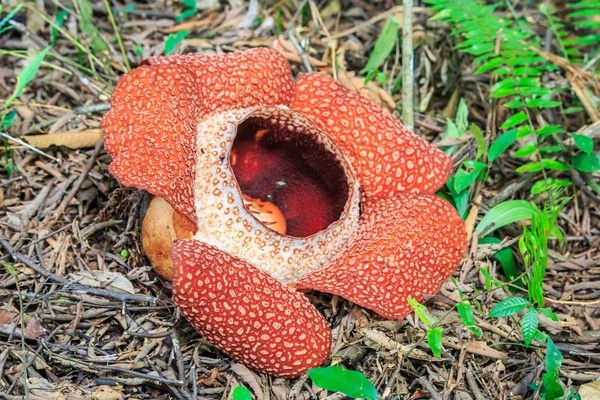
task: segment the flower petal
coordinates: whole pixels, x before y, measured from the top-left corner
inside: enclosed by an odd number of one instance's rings
[[[408,130],[393,116],[384,112],[373,103],[359,94],[346,88],[329,76],[321,73],[309,73],[298,78],[295,83],[291,108],[302,112],[315,122],[317,126],[330,134],[342,149],[357,173],[367,197],[382,198],[404,192],[432,194],[447,181],[452,164],[449,157]]]
[[[424,294],[436,294],[441,285],[455,270],[463,255],[467,243],[464,223],[450,204],[437,196],[408,194],[390,198],[377,200],[369,199],[365,201],[359,229],[346,248],[335,256],[327,267],[304,278],[295,286],[299,289],[311,289],[339,295],[364,307],[371,309],[387,319],[402,319],[412,311],[406,300],[409,295],[421,302]]]
[[[153,194],[162,197],[178,211],[192,221],[196,220],[193,202],[193,172],[195,149],[196,126],[200,115],[200,99],[197,93],[195,75],[185,67],[169,66],[139,67],[121,77],[111,99],[111,110],[103,119],[102,123],[106,151],[114,158],[108,169],[123,185],[146,190]]]
[[[175,275],[173,283],[174,298],[182,313],[201,335],[228,355],[259,371],[282,377],[296,377],[323,363],[328,357],[332,339],[330,330],[323,318],[304,295],[284,285],[250,264],[202,242],[194,240],[183,240],[174,242],[172,254]]]
[[[290,67],[285,58],[277,51],[267,48],[257,48],[244,51],[213,55],[191,54],[176,56],[150,58],[143,62],[150,65],[178,65],[188,68],[196,74],[199,95],[202,100],[202,116],[218,112],[241,108],[266,105],[289,105],[292,94],[292,79]]]

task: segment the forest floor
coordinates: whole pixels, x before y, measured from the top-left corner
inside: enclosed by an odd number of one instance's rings
[[[239,384],[250,388],[256,399],[344,398],[315,386],[307,376],[291,380],[255,373],[212,347],[179,315],[171,297],[171,287],[154,274],[139,244],[141,219],[148,200],[147,194],[120,185],[107,171],[111,158],[104,151],[100,124],[119,76],[151,56],[187,53],[216,53],[265,46],[280,50],[290,62],[294,75],[311,70],[331,73],[334,62],[338,79],[399,117],[402,104],[400,85],[401,55],[399,44],[379,67],[379,78],[365,83],[363,70],[389,16],[402,20],[402,8],[391,1],[280,1],[233,1],[201,0],[194,2],[151,2],[125,6],[111,2],[127,59],[126,63],[104,2],[79,1],[69,8],[55,1],[27,2],[0,31],[0,100],[3,104],[3,131],[15,138],[26,139],[41,152],[3,138],[0,192],[0,398],[64,399],[183,398],[226,399]],[[517,242],[529,222],[521,221],[496,230],[501,246],[472,240],[464,261],[439,294],[426,300],[425,306],[443,332],[441,357],[434,357],[427,340],[427,326],[413,315],[401,321],[389,321],[338,297],[317,293],[308,295],[334,331],[334,348],[330,363],[363,372],[384,399],[526,399],[541,395],[530,384],[540,383],[547,368],[546,342],[540,340],[524,346],[520,315],[490,319],[487,314],[500,302],[515,296],[529,297],[506,285],[500,262],[491,254],[505,246],[522,269],[525,265]],[[550,337],[564,359],[558,375],[567,393],[600,378],[600,199],[594,188],[599,173],[558,172],[574,182],[561,193],[569,199],[556,220],[565,240],[550,239],[543,293],[545,304],[558,318],[539,315],[539,330]],[[488,145],[499,136],[499,128],[510,115],[510,109],[488,98],[495,76],[474,73],[473,57],[459,52],[447,24],[429,19],[437,13],[422,3],[413,7],[415,133],[439,147],[457,146],[452,156],[458,168],[477,153],[477,140],[470,134],[454,140],[444,136],[449,121],[467,120],[461,98],[468,109],[468,124],[479,126]],[[551,200],[529,192],[540,172],[519,173],[514,170],[525,162],[511,151],[505,151],[489,169],[487,179],[476,181],[468,194],[471,230],[494,205],[519,198],[541,206]],[[600,127],[595,115],[579,105],[576,88],[567,88],[561,96],[565,107],[576,111],[557,115],[565,130],[597,138]],[[31,83],[19,89],[17,79],[30,60],[52,44]],[[558,69],[545,75],[547,87],[566,85],[565,70]],[[474,324],[469,330],[455,305],[468,298]],[[535,10],[516,9],[523,18],[535,19]],[[17,6],[9,1],[0,19]]]

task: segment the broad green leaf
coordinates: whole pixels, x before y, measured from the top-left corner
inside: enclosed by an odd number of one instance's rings
[[[371,400],[378,400],[379,398],[375,386],[361,373],[357,371],[347,370],[343,369],[338,366],[332,366],[324,368],[311,368],[307,373],[314,383],[321,388],[328,390],[342,393],[351,398],[363,398]]]
[[[453,200],[454,205],[458,212],[459,216],[464,219],[466,218],[468,210],[468,206],[469,192],[468,190],[464,190],[461,192],[456,192],[454,185],[454,178],[455,177],[451,176],[446,184],[446,185],[449,190]]]
[[[595,154],[580,154],[572,158],[571,162],[576,169],[583,172],[590,173],[600,171],[600,152]]]
[[[513,109],[517,108],[522,107],[525,105],[522,101],[516,98],[514,99],[509,101],[505,103],[504,104],[505,107]]]
[[[577,106],[573,106],[564,109],[559,112],[564,115],[568,115],[578,113],[583,111],[583,107]]]
[[[519,173],[533,172],[537,172],[543,169],[547,169],[563,171],[568,171],[571,169],[567,165],[561,162],[556,160],[546,159],[542,159],[541,161],[532,163],[525,164],[515,170]]]
[[[474,161],[467,161],[463,163],[473,169],[470,171],[466,171],[461,169],[456,173],[454,181],[454,187],[456,192],[459,193],[471,186],[472,183],[477,179],[480,174],[485,168],[486,164],[480,162]]]
[[[527,310],[527,311],[523,317],[521,324],[521,332],[526,346],[528,346],[534,338],[536,333],[538,329],[539,319],[537,310],[533,306]]]
[[[14,100],[19,96],[20,96],[23,90],[33,79],[37,73],[43,61],[51,46],[49,46],[36,55],[27,65],[22,72],[18,75],[16,84],[15,89],[11,96],[7,99],[4,105],[4,108],[7,109]]]
[[[464,301],[457,304],[457,309],[459,313],[462,323],[470,330],[478,336],[481,336],[482,334],[481,330],[476,326],[476,322],[474,318],[474,314],[471,305],[468,301]]]
[[[180,43],[189,35],[190,31],[191,30],[183,30],[185,31],[180,31],[175,34],[171,33],[168,37],[165,44],[165,55],[169,56],[176,46]]]
[[[468,107],[466,103],[462,97],[458,106],[455,120],[459,135],[459,137],[465,136],[467,132],[468,122]]]
[[[516,126],[521,124],[526,121],[527,121],[528,117],[526,113],[524,111],[520,111],[520,112],[510,117],[504,122],[500,128],[504,130],[504,129],[508,129]]]
[[[520,274],[513,254],[511,249],[507,247],[496,252],[494,256],[501,266],[505,277],[508,281],[512,281],[517,278]],[[478,244],[499,244],[503,242],[498,238],[489,236],[478,239]],[[520,282],[515,283],[520,285]]]
[[[252,400],[252,395],[251,393],[246,387],[242,386],[237,386],[232,392],[232,399],[235,400]]]
[[[540,139],[546,137],[550,135],[558,135],[556,134],[566,133],[566,131],[559,125],[547,125],[535,131],[535,133],[539,136]]]
[[[571,186],[572,182],[564,180],[551,178],[549,177],[545,180],[541,180],[534,183],[530,190],[531,195],[536,195],[548,190],[556,188]]]
[[[536,152],[538,148],[536,143],[532,141],[532,142],[527,143],[514,153],[514,156],[517,157],[523,158],[524,157],[528,157],[532,154]]]
[[[546,400],[553,400],[560,399],[564,394],[564,389],[563,389],[558,375],[561,365],[564,360],[560,352],[553,342],[551,338],[547,337],[546,359],[545,364],[546,368],[546,372],[542,377],[542,386],[540,392],[541,397]]]
[[[591,154],[593,151],[594,147],[594,143],[593,139],[587,136],[578,134],[573,134],[573,138],[575,143],[580,150],[587,154]]]
[[[441,358],[442,339],[443,327],[436,327],[434,328],[428,328],[427,331],[428,344],[432,350],[433,355],[438,358]]]
[[[393,16],[389,16],[376,42],[373,50],[365,67],[360,73],[364,74],[366,72],[378,69],[385,61],[392,51],[396,43],[398,35],[398,29],[400,25],[400,21]]]
[[[538,98],[534,99],[526,99],[526,103],[527,107],[532,108],[534,107],[539,108],[552,108],[560,106],[562,103],[559,101],[555,101]]]
[[[415,314],[425,325],[430,326],[434,324],[435,320],[429,313],[426,307],[418,302],[410,296],[408,296],[407,301],[413,310],[414,310]]]
[[[554,321],[558,323],[559,319],[555,313],[549,308],[548,307],[544,307],[539,309],[540,313]]]
[[[504,133],[497,138],[491,145],[489,149],[488,159],[491,162],[495,161],[506,149],[516,141],[517,135],[517,130],[511,130]]]
[[[497,229],[509,224],[522,220],[531,219],[534,209],[530,202],[522,200],[510,200],[496,205],[491,209],[486,214],[476,227],[475,232],[481,237],[486,236]]]
[[[492,283],[497,283],[491,276],[486,266],[480,268],[480,272],[481,272],[485,279],[485,289],[488,291],[492,289]],[[461,297],[462,299],[462,294]]]
[[[506,317],[517,313],[528,307],[530,304],[529,300],[519,297],[512,297],[498,303],[489,313],[488,317],[493,318],[497,318]]]
[[[480,67],[476,69],[475,74],[478,74],[486,72],[490,70],[498,67],[504,64],[504,58],[502,57],[496,57],[490,59],[483,63]]]
[[[476,160],[480,160],[487,151],[487,145],[485,137],[478,126],[473,123],[469,126],[469,130],[475,139],[477,145],[477,149]]]
[[[534,132],[533,131],[530,125],[527,124],[520,127],[517,132],[517,140],[523,139],[524,138],[532,134]]]
[[[17,111],[15,110],[13,110],[11,111],[5,115],[2,121],[2,126],[4,130],[7,130],[14,122]]]

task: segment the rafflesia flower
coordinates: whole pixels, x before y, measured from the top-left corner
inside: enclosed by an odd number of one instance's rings
[[[301,291],[316,290],[341,296],[389,319],[402,319],[411,311],[406,297],[422,300],[424,294],[435,294],[458,265],[466,246],[465,226],[451,205],[433,194],[447,181],[452,161],[443,153],[407,130],[392,116],[323,73],[308,73],[293,81],[289,65],[279,53],[263,48],[219,55],[189,55],[151,58],[121,78],[112,96],[111,110],[103,120],[106,149],[113,158],[109,171],[124,185],[143,189],[163,199],[173,208],[158,212],[170,237],[159,251],[150,249],[160,234],[147,227],[145,247],[153,261],[170,253],[173,271],[161,270],[163,276],[173,275],[173,296],[183,315],[210,342],[232,357],[264,373],[293,378],[328,359],[332,337],[327,323]]]

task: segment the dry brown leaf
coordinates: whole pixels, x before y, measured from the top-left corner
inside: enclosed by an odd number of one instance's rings
[[[76,149],[94,147],[102,137],[102,133],[100,129],[90,129],[83,131],[76,131],[51,134],[22,136],[21,138],[36,148],[47,148],[51,146],[63,146],[72,149]]]
[[[389,113],[393,113],[396,105],[391,96],[384,90],[376,85],[371,81],[366,85],[364,84],[365,78],[363,77],[357,77],[354,72],[339,71],[338,75],[338,79],[344,86],[361,94]]]
[[[578,393],[582,400],[600,400],[600,381],[593,382],[587,383],[581,386]]]
[[[127,293],[134,294],[135,292],[133,285],[125,276],[117,272],[107,271],[81,271],[72,274],[76,281],[81,284],[93,287],[98,287],[105,288],[109,290],[114,290]]]
[[[25,329],[25,333],[26,337],[31,339],[35,339],[46,334],[46,330],[42,325],[39,319],[35,316],[31,316],[31,317]]]
[[[122,393],[123,389],[121,386],[113,387],[107,385],[97,386],[91,396],[92,400],[119,400],[123,399]]]
[[[292,61],[298,63],[302,63],[302,59],[293,44],[289,41],[280,36],[274,41],[273,48],[281,53],[288,61]],[[316,67],[325,67],[328,65],[326,63],[311,56],[306,53],[306,57],[310,65]]]
[[[468,352],[486,357],[498,359],[504,359],[509,358],[507,354],[489,347],[485,342],[481,341],[473,341],[467,343],[465,347]]]
[[[164,30],[165,33],[172,33],[186,30],[195,31],[208,25],[211,25],[214,21],[217,14],[212,14],[206,18],[199,20],[190,21],[184,22],[172,27],[170,27]]]

